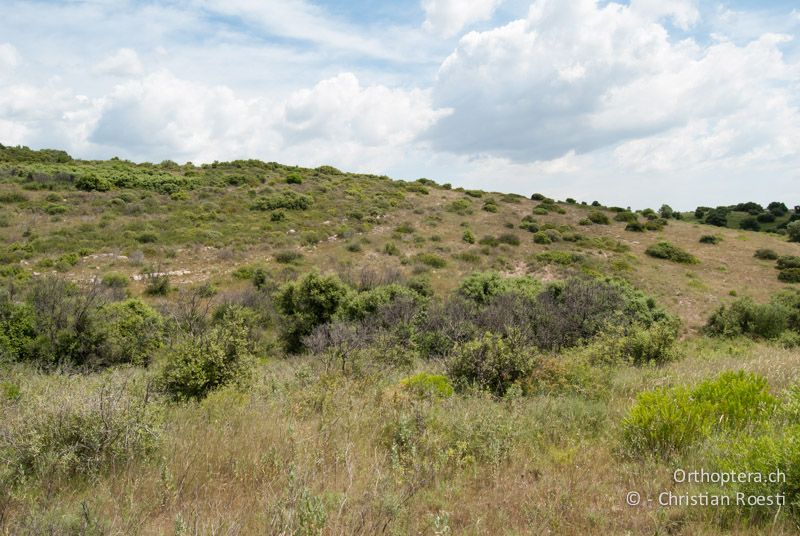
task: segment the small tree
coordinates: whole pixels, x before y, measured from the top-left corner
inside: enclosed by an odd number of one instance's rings
[[[669,219],[673,217],[674,216],[674,212],[672,208],[668,205],[664,204],[660,207],[659,212],[662,218]]]
[[[800,242],[800,221],[794,221],[787,226],[787,232],[790,242]]]

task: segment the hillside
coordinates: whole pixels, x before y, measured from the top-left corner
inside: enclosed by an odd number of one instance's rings
[[[577,202],[455,188],[423,179],[411,182],[323,167],[309,169],[251,160],[202,165],[75,160],[64,152],[0,148],[0,533],[19,534],[796,534],[800,515],[800,453],[800,293],[791,279],[800,272],[800,245],[776,234],[738,230]],[[790,482],[720,486],[675,482],[674,470],[785,472]],[[720,493],[784,497],[787,502],[722,508],[659,503],[662,492],[683,496]],[[651,501],[626,505],[631,491]]]

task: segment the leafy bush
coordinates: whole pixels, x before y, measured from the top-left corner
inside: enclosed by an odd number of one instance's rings
[[[714,244],[714,245],[719,243],[723,240],[720,236],[716,235],[702,235],[699,240],[700,243],[709,244]]]
[[[169,276],[168,274],[155,271],[144,273],[145,289],[145,294],[151,296],[167,296],[172,289]]]
[[[780,271],[778,275],[778,279],[783,282],[788,283],[800,283],[800,268],[788,268]]]
[[[292,250],[283,250],[285,251],[280,251],[275,254],[275,258],[276,262],[283,264],[290,264],[295,262],[303,258],[303,256],[300,252]]]
[[[569,265],[577,263],[582,261],[584,257],[578,253],[563,251],[548,251],[537,254],[535,258],[537,261],[549,264]]]
[[[334,275],[324,276],[312,271],[300,280],[288,283],[281,288],[276,298],[276,304],[283,317],[283,328],[282,337],[288,351],[297,352],[303,349],[302,339],[311,333],[316,326],[329,322],[348,298],[351,290]]]
[[[794,242],[800,242],[800,221],[793,221],[787,225],[786,229],[789,241]]]
[[[104,192],[110,190],[112,185],[107,179],[91,174],[87,174],[76,179],[75,184],[76,188],[86,191],[99,191]]]
[[[99,324],[99,332],[103,339],[102,361],[101,365],[109,365],[123,363],[129,363],[137,365],[145,365],[149,363],[155,352],[162,344],[163,328],[163,320],[158,313],[139,299],[130,299],[106,305],[99,309],[99,313],[102,320]]]
[[[482,207],[482,210],[492,213],[497,213],[499,209],[495,200],[490,198],[485,201]]]
[[[160,387],[176,400],[201,399],[213,390],[228,384],[243,384],[249,379],[254,359],[248,338],[248,330],[245,317],[239,308],[227,308],[220,323],[213,327],[208,333],[182,341],[168,354],[160,376]]]
[[[722,305],[712,314],[707,323],[705,329],[707,333],[716,336],[732,337],[744,335],[757,338],[773,339],[778,337],[787,327],[789,318],[789,310],[781,303],[758,304],[750,298],[741,298],[728,305]]]
[[[471,230],[467,229],[466,229],[463,234],[462,239],[463,242],[470,244],[474,244],[476,240],[474,235]]]
[[[441,268],[446,267],[447,263],[445,259],[435,254],[431,253],[419,253],[414,258],[415,262],[434,268]]]
[[[101,280],[103,285],[109,288],[116,289],[126,288],[129,284],[130,281],[128,276],[122,273],[118,272],[109,272],[104,274]]]
[[[719,207],[715,209],[710,209],[709,211],[704,213],[704,222],[707,224],[722,227],[726,227],[729,210],[725,207]]]
[[[700,263],[698,259],[689,253],[674,245],[667,242],[660,242],[647,248],[645,252],[648,256],[669,260],[673,262],[689,264],[695,264]]]
[[[446,211],[455,213],[464,216],[469,215],[473,213],[471,200],[465,198],[463,199],[459,199],[454,201],[445,207]]]
[[[606,225],[610,224],[610,219],[605,213],[598,210],[592,210],[586,217],[593,223]]]
[[[758,249],[754,254],[755,258],[766,260],[776,260],[780,257],[774,250],[770,249]]]
[[[741,371],[724,373],[714,379],[705,381],[691,389],[683,386],[640,393],[635,404],[622,423],[622,433],[623,441],[630,453],[640,455],[655,455],[668,458],[705,439],[715,432],[730,429],[740,429],[752,423],[762,422],[771,414],[776,405],[776,400],[768,391],[768,384],[765,378]]]
[[[739,226],[740,229],[744,230],[759,231],[760,229],[760,225],[755,217],[747,217],[741,220]]]
[[[645,232],[646,228],[643,224],[637,221],[636,222],[632,222],[627,224],[625,228],[626,231],[635,232]]]
[[[446,376],[426,373],[423,372],[406,378],[400,381],[400,385],[407,390],[422,398],[447,398],[453,395],[453,387],[449,380]]]
[[[302,176],[300,174],[296,173],[290,173],[286,178],[286,183],[289,184],[302,184],[303,180]]]
[[[384,250],[383,250],[385,254],[393,256],[397,256],[400,255],[400,251],[396,244],[392,242],[387,242],[384,246]]]
[[[614,217],[614,221],[621,222],[634,223],[638,222],[638,217],[634,212],[627,211],[617,213]]]
[[[505,233],[500,235],[497,239],[498,243],[514,246],[520,246],[520,240],[518,236],[514,234],[509,233]]]
[[[448,362],[448,374],[458,388],[470,386],[488,390],[497,396],[503,396],[509,387],[524,379],[533,371],[536,353],[534,349],[522,345],[520,340],[515,337],[505,338],[499,335],[487,332],[481,338],[467,342],[457,347]]]
[[[397,284],[391,284],[376,287],[372,289],[356,293],[349,294],[344,302],[340,305],[339,316],[348,320],[363,320],[373,315],[382,307],[394,301],[399,298],[404,297],[413,301],[418,299],[419,295],[410,288]]]
[[[272,194],[263,197],[257,200],[251,207],[252,210],[271,211],[278,209],[295,210],[306,210],[312,205],[314,200],[311,196],[304,194],[300,194],[291,190]]]
[[[160,413],[148,397],[143,382],[120,375],[104,374],[93,377],[70,375],[54,375],[34,377],[23,385],[17,403],[12,405],[0,404],[0,458],[10,473],[10,485],[29,483],[31,479],[52,482],[56,478],[86,477],[110,470],[117,464],[123,465],[153,452],[160,438]]]
[[[776,267],[780,270],[788,269],[793,268],[800,268],[800,257],[796,256],[782,256],[777,259]]]

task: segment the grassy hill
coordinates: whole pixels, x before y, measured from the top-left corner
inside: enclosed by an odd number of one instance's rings
[[[730,229],[602,207],[501,193],[455,189],[426,180],[407,182],[324,167],[309,169],[251,160],[204,165],[74,160],[62,152],[0,147],[0,274],[3,284],[0,347],[0,527],[11,533],[40,534],[290,533],[295,534],[431,534],[624,533],[639,534],[794,533],[798,517],[795,507],[721,508],[624,504],[629,490],[656,499],[662,491],[708,493],[709,486],[674,483],[675,468],[800,470],[797,437],[800,294],[779,273],[790,274],[800,246],[779,235]],[[738,491],[800,495],[790,486]]]

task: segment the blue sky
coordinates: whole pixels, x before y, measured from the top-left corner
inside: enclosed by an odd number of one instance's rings
[[[217,159],[256,158],[310,166],[329,164],[345,169],[409,178],[426,177],[463,186],[602,201],[641,207],[668,203],[681,208],[746,200],[800,202],[800,4],[787,1],[630,0],[625,2],[540,0],[176,0],[172,1],[100,0],[67,2],[0,0],[0,143],[64,148],[77,157],[206,162]]]

